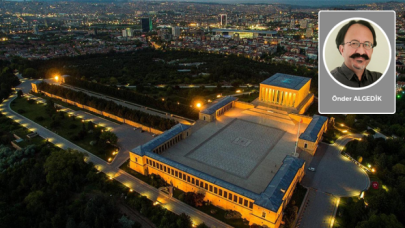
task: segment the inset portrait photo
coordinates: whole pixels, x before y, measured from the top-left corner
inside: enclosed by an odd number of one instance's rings
[[[335,25],[329,32],[326,38],[322,51],[323,63],[330,77],[338,84],[343,87],[353,90],[361,90],[369,88],[378,83],[386,74],[389,68],[391,61],[391,46],[387,36],[383,29],[376,23],[368,19],[363,18],[353,17],[344,20]]]

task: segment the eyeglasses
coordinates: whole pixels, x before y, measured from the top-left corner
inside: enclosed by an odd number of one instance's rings
[[[363,48],[367,50],[369,50],[373,48],[373,44],[372,43],[367,41],[363,43],[358,42],[360,41],[351,41],[349,42],[343,43],[343,45],[348,43],[349,45],[350,46],[355,49],[359,48],[361,43],[362,44],[363,44]]]

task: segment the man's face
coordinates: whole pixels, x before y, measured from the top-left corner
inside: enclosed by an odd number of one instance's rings
[[[357,48],[350,46],[348,42],[357,41],[361,43],[368,42],[374,44],[373,36],[371,31],[366,26],[359,24],[354,24],[349,27],[344,39],[344,44],[339,46],[339,50],[344,59],[345,65],[350,69],[354,71],[357,70],[363,70],[369,64],[373,50],[372,48],[368,50],[364,48],[363,43]]]

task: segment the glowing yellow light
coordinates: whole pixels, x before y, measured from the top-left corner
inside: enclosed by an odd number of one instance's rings
[[[112,158],[108,158],[108,162],[111,162],[112,160]]]
[[[133,189],[128,190],[131,192],[133,192]]]
[[[373,173],[376,172],[375,168],[371,168],[373,169],[371,170]]]
[[[237,90],[236,93],[240,93],[241,91],[242,90]]]
[[[213,101],[209,99],[208,100],[209,103]]]
[[[111,180],[114,178],[111,176],[108,178]]]
[[[57,82],[59,78],[59,77],[60,76],[56,76],[54,77]]]
[[[160,202],[156,201],[152,204],[155,206],[159,204],[159,203]]]
[[[344,127],[344,124],[341,124],[342,127]]]
[[[198,109],[199,108],[201,107],[201,103],[197,103],[196,105]]]
[[[372,165],[368,164],[368,168],[371,168],[371,166]]]
[[[222,96],[219,94],[218,93],[217,98],[220,98]]]
[[[345,133],[349,132],[346,130],[341,131],[344,133]]]
[[[165,98],[162,98],[162,101],[165,101]]]

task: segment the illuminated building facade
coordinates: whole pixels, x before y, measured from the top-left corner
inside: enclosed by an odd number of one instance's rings
[[[194,126],[179,124],[150,141],[130,151],[130,168],[144,175],[156,174],[160,176],[170,185],[185,192],[204,193],[204,200],[225,210],[234,210],[240,212],[243,218],[249,220],[250,225],[254,224],[274,228],[279,228],[282,222],[283,212],[290,200],[296,186],[302,179],[305,173],[305,160],[292,156],[295,149],[298,128],[303,131],[298,142],[298,147],[313,154],[326,129],[327,118],[316,114],[313,118],[296,114],[301,110],[305,110],[312,101],[313,95],[309,93],[310,79],[302,77],[282,74],[276,74],[260,84],[260,97],[256,100],[259,104],[240,102],[232,96],[224,97],[211,104],[200,112],[199,119]],[[283,108],[297,112],[293,113],[281,110]]]
[[[311,79],[309,78],[284,74],[278,73],[260,83],[260,90],[259,101],[265,104],[276,107],[285,109],[293,113],[303,114],[308,108],[313,101],[314,97],[309,91],[310,87]]]
[[[314,155],[318,147],[319,142],[321,142],[323,133],[326,132],[327,128],[327,123],[328,118],[324,116],[314,115],[310,123],[304,132],[300,136],[298,142],[298,146],[299,148],[308,152],[313,155]]]

